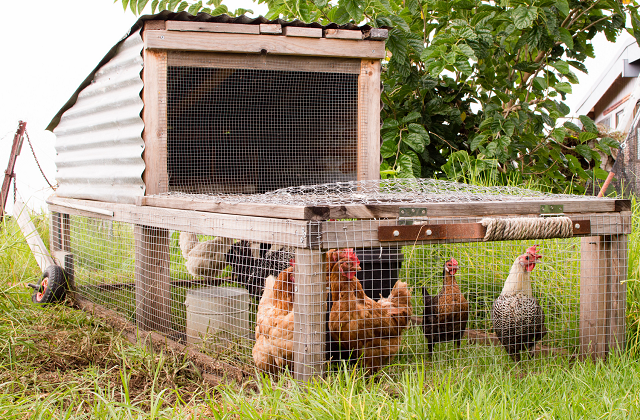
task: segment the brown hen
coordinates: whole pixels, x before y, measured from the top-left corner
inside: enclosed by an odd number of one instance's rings
[[[329,329],[333,339],[339,342],[341,347],[354,352],[364,367],[371,372],[375,372],[390,362],[399,349],[402,335],[407,328],[412,314],[411,293],[405,282],[397,281],[388,297],[376,301],[366,296],[355,274],[360,268],[359,261],[352,249],[344,249],[339,251],[331,250],[327,253],[328,266],[330,270],[330,284],[333,303],[329,318]]]
[[[265,288],[258,307],[256,325],[256,341],[252,352],[255,364],[259,369],[272,373],[277,373],[286,367],[293,368],[293,339],[294,317],[293,309],[294,301],[294,267],[290,267],[279,274],[277,278],[270,276],[265,280]]]

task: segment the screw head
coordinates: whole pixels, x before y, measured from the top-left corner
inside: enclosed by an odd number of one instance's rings
[[[398,230],[394,230],[396,231],[393,231],[393,235],[394,237],[398,237],[400,234],[400,232]]]
[[[432,232],[429,228],[426,232],[426,233],[428,236],[432,235]]]
[[[576,223],[575,226],[576,229],[580,229],[580,224]]]

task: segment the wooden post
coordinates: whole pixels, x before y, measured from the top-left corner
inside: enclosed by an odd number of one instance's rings
[[[375,60],[363,59],[361,63],[361,71],[359,77],[358,100],[358,112],[357,173],[357,180],[380,179],[380,82],[381,64],[379,60]]]
[[[52,255],[56,264],[63,268],[66,276],[69,289],[75,291],[74,264],[74,256],[71,252],[71,236],[70,232],[71,228],[70,219],[70,215],[63,213],[52,213],[52,230],[51,237],[55,240],[50,245]]]
[[[295,267],[294,329],[293,339],[294,363],[294,378],[299,381],[308,381],[314,376],[323,376],[326,366],[325,356],[326,300],[326,276],[324,272],[323,253],[319,250],[303,249],[299,248],[296,250]]]
[[[145,148],[143,155],[145,166],[143,177],[145,184],[145,195],[153,195],[168,191],[167,156],[167,103],[166,92],[167,70],[167,53],[163,51],[155,51],[144,49],[143,54],[144,63],[143,74],[144,87],[142,96],[144,104],[143,115],[144,126],[143,137]],[[154,32],[144,30],[143,38]]]
[[[168,229],[159,228],[140,225],[135,225],[134,229],[135,247],[135,284],[136,306],[136,321],[139,328],[149,331],[154,330],[166,334],[172,330],[171,317],[171,289],[169,260],[170,256],[170,237]]]
[[[626,323],[626,283],[628,271],[627,242],[627,235],[614,235],[609,237],[611,248],[610,260],[611,264],[609,278],[610,276],[611,294],[611,309],[609,317],[611,321],[610,327],[609,346],[609,351],[624,351],[625,345]]]
[[[581,354],[593,358],[605,358],[610,351],[624,349],[625,333],[626,286],[623,282],[627,276],[627,242],[626,235],[603,236],[585,237],[581,239],[580,327],[580,342]]]
[[[50,220],[50,249],[52,252],[57,250],[61,250],[61,233],[60,229],[61,223],[61,213],[53,211],[50,214],[51,219]]]

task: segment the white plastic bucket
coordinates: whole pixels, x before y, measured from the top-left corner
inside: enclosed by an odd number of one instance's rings
[[[228,345],[250,336],[249,307],[249,295],[247,289],[232,287],[221,287],[217,286],[188,290],[185,301],[187,319],[186,324],[187,343],[194,344],[205,341],[220,345]]]

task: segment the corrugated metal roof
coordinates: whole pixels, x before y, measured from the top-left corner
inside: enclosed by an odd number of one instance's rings
[[[142,156],[144,145],[142,134],[144,125],[140,115],[144,105],[140,96],[143,86],[141,75],[143,64],[141,53],[143,44],[140,32],[135,32],[119,43],[109,61],[92,74],[91,81],[78,92],[74,104],[65,111],[55,129],[56,137],[58,196],[126,203],[135,203],[135,197],[144,195],[144,185],[141,176],[145,166]]]
[[[62,108],[58,112],[50,122],[46,129],[53,132],[59,124],[61,116],[68,110],[75,105],[77,99],[80,92],[91,83],[95,75],[101,67],[108,63],[113,58],[121,43],[132,34],[141,30],[145,22],[151,20],[162,20],[225,23],[244,24],[251,24],[255,25],[267,23],[275,24],[279,24],[284,27],[288,26],[307,27],[329,29],[335,29],[358,30],[365,31],[372,28],[368,25],[358,26],[351,23],[340,25],[333,23],[324,26],[316,22],[312,23],[306,23],[299,20],[289,21],[285,21],[281,19],[273,20],[269,20],[261,16],[255,18],[251,18],[244,15],[236,17],[231,17],[225,14],[223,15],[214,16],[204,13],[193,15],[186,12],[175,13],[175,12],[164,11],[157,14],[141,16],[122,39],[107,53],[94,69],[80,85],[76,91]]]

